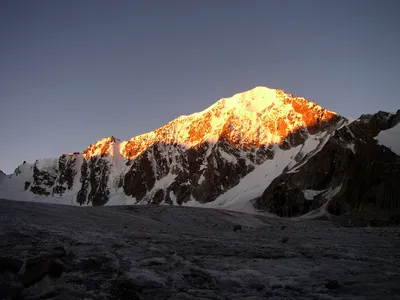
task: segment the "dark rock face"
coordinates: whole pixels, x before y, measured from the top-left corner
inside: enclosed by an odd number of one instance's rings
[[[48,187],[52,187],[54,184],[57,177],[55,170],[51,170],[54,172],[49,172],[48,170],[44,171],[39,170],[38,166],[37,168],[38,161],[37,160],[33,168],[33,183],[31,187],[31,192],[35,193],[35,194],[48,196],[50,193],[47,189]]]
[[[38,195],[63,197],[67,193],[72,193],[74,189],[77,191],[75,201],[80,204],[104,205],[108,201],[110,192],[108,187],[109,177],[111,167],[108,161],[99,156],[95,156],[88,159],[84,159],[81,154],[77,153],[67,155],[63,155],[56,159],[42,164],[38,161],[31,167],[32,171],[32,179],[25,181],[23,187],[26,191],[28,189],[33,193]],[[20,176],[21,172],[21,166],[14,171],[14,176]],[[79,177],[79,186],[75,186],[77,181]]]
[[[5,177],[6,179],[6,174],[0,170],[0,183]]]
[[[24,185],[24,189],[25,191],[29,188],[31,183],[29,181],[25,181]]]
[[[155,144],[152,148],[145,152],[135,160],[132,163],[129,171],[125,174],[122,186],[126,195],[134,197],[139,201],[152,189],[154,185],[156,180],[156,176],[160,176],[159,173],[154,174],[153,165],[150,159],[154,159],[153,153],[155,156],[158,152],[157,150],[153,151],[156,147]],[[165,161],[161,161],[160,163],[161,167]]]
[[[91,190],[89,194],[89,200],[94,206],[103,205],[108,201],[109,195],[109,191],[107,187],[109,173],[110,171],[108,164],[105,160],[102,160],[95,157],[92,157],[89,162],[90,178]]]
[[[87,180],[88,176],[88,165],[85,159],[82,163],[81,168],[81,179],[80,177],[81,188],[78,193],[77,196],[77,202],[82,205],[86,203],[87,199],[88,190],[89,186],[89,181]]]
[[[24,182],[24,189],[26,190],[30,188],[30,191],[36,194],[45,196],[54,195],[62,196],[67,191],[72,189],[75,176],[77,175],[75,170],[76,160],[75,156],[62,155],[58,160],[54,159],[52,163],[48,163],[43,169],[38,161],[31,167],[33,174],[32,179]],[[20,167],[15,170],[14,175],[19,176],[21,172]]]
[[[67,159],[66,155],[62,155],[59,160],[59,167],[60,171],[59,176],[59,183],[63,185],[65,182],[67,185],[67,189],[71,189],[73,185],[73,180],[76,173],[74,169],[76,159],[77,158],[73,157],[72,158],[67,160]]]
[[[255,165],[263,163],[267,159],[271,159],[274,155],[273,151],[265,147],[255,148],[245,152],[251,164],[246,163],[241,150],[233,147],[222,139],[216,144],[204,143],[195,148],[186,149],[178,145],[155,144],[130,163],[130,169],[125,175],[121,183],[125,194],[136,198],[137,202],[144,200],[149,203],[158,204],[164,201],[171,204],[175,201],[179,204],[185,203],[192,199],[202,203],[211,202],[227,190],[239,183],[240,179],[253,170]],[[155,187],[155,183],[169,174],[175,176],[173,182],[167,187]],[[153,189],[153,194],[149,194]]]
[[[302,215],[321,206],[328,201],[325,209],[332,214],[339,215],[355,211],[374,210],[391,210],[400,209],[400,157],[384,146],[378,144],[375,138],[381,130],[386,130],[396,125],[399,121],[400,112],[394,115],[382,112],[372,115],[363,115],[356,121],[336,131],[321,150],[305,162],[300,162],[293,172],[284,173],[276,178],[267,188],[261,197],[254,202],[256,208],[274,213],[280,216],[292,217]],[[308,190],[317,191],[312,194],[307,195]]]
[[[53,186],[53,194],[58,194],[61,196],[67,189],[71,190],[73,186],[74,176],[75,178],[76,173],[75,169],[76,157],[72,156],[62,155],[59,159],[59,168],[57,184]]]
[[[87,204],[90,203],[94,206],[104,205],[108,201],[109,197],[109,190],[107,186],[110,172],[110,167],[108,162],[100,157],[91,157],[88,161],[84,160],[81,167],[81,177],[80,182],[82,184],[77,196],[77,200],[81,205],[85,203]]]

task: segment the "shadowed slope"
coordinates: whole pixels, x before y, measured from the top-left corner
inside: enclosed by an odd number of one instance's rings
[[[256,207],[283,216],[297,216],[305,214],[314,209],[320,208],[321,215],[326,211],[332,214],[339,215],[356,211],[374,212],[388,210],[395,212],[400,210],[400,153],[395,153],[384,145],[380,145],[377,137],[380,133],[400,125],[400,110],[395,114],[382,112],[372,115],[364,115],[350,124],[343,127],[335,132],[321,150],[303,164],[286,173],[279,176],[269,185],[260,198],[255,201]],[[395,142],[400,136],[394,134],[392,138]]]

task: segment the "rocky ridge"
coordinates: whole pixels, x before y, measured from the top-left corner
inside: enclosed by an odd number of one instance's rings
[[[255,205],[258,209],[270,211],[278,215],[290,217],[304,215],[312,210],[319,209],[334,215],[340,215],[357,211],[395,211],[400,209],[400,156],[385,146],[379,144],[376,137],[382,132],[398,126],[400,122],[400,110],[396,113],[379,112],[372,115],[363,115],[353,122],[335,131],[320,151],[303,163],[279,176],[268,186],[262,196],[255,200]]]

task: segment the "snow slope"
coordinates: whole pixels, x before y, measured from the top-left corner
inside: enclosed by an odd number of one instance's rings
[[[24,163],[17,168],[14,173],[10,175],[0,183],[0,198],[12,200],[45,203],[52,203],[64,205],[80,205],[76,201],[76,196],[79,190],[80,185],[79,184],[80,177],[76,176],[74,179],[73,189],[68,191],[62,196],[53,195],[47,196],[43,195],[39,195],[29,192],[29,187],[25,189],[27,182],[32,183],[34,165],[43,170],[49,171],[57,174],[58,160],[50,159],[43,159],[41,160],[37,160],[36,164]],[[83,159],[78,157],[78,167]],[[77,174],[81,174],[78,171]]]
[[[381,131],[376,138],[379,144],[383,145],[387,147],[392,150],[395,154],[400,155],[400,123],[395,126],[387,130]]]
[[[259,197],[273,180],[284,172],[295,172],[294,166],[298,167],[305,163],[310,156],[318,152],[329,139],[330,134],[323,132],[321,134],[317,134],[308,138],[305,143],[288,150],[282,150],[277,146],[273,146],[274,158],[266,161],[262,164],[255,167],[255,169],[246,176],[234,187],[218,197],[215,201],[202,205],[211,208],[218,208],[249,213],[259,213],[252,205],[251,200]],[[187,204],[193,206],[196,204],[192,201]]]
[[[301,146],[285,151],[276,146],[274,147],[275,155],[273,159],[267,161],[262,164],[255,167],[254,171],[251,172],[240,181],[239,184],[218,197],[215,201],[202,205],[211,208],[218,208],[236,211],[240,211],[250,213],[256,213],[256,211],[250,202],[254,198],[259,197],[272,180],[281,174],[283,171],[302,147]],[[194,205],[194,202],[189,202],[188,205]]]

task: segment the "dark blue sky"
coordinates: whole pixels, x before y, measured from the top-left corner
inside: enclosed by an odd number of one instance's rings
[[[400,108],[398,90],[400,83],[400,0],[275,0],[208,0],[194,1],[182,0],[104,1],[100,0],[36,1],[2,0],[0,4],[0,131],[0,168],[10,174],[24,159],[32,163],[36,158],[56,157],[63,153],[82,150],[96,140],[111,135],[124,139],[152,130],[183,114],[188,114],[205,109],[220,98],[261,85],[280,89],[312,100],[327,108],[349,117],[357,117],[364,112],[374,112],[378,110],[395,111]]]

